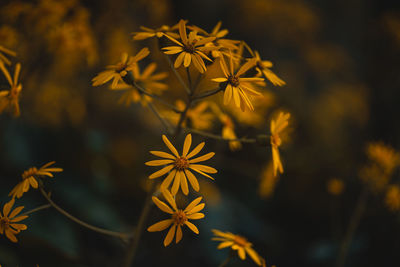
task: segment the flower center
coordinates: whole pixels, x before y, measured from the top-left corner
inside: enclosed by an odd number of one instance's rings
[[[120,73],[124,71],[125,71],[126,67],[127,69],[127,64],[123,63],[118,63],[116,67],[115,72]]]
[[[177,211],[172,215],[172,219],[173,219],[175,224],[177,225],[181,225],[181,226],[188,220],[186,215],[184,211],[183,210],[179,210]]]
[[[181,170],[187,169],[189,166],[189,160],[188,162],[187,158],[182,156],[183,157],[180,157],[176,158],[176,159],[174,164],[176,169]]]
[[[232,75],[228,77],[228,83],[232,85],[234,87],[238,87],[239,85],[239,78],[233,75]]]
[[[1,218],[0,219],[0,229],[8,230],[7,229],[9,228],[10,222],[8,218],[7,217],[3,217]]]
[[[236,234],[233,241],[235,241],[233,242],[242,247],[244,247],[248,245],[247,239],[241,236],[237,235]]]
[[[38,171],[36,167],[33,167],[23,172],[22,177],[24,179],[26,179],[30,177],[35,175],[37,172]]]
[[[281,145],[282,142],[280,137],[278,135],[274,134],[275,135],[271,135],[271,143],[272,145],[277,147]]]
[[[183,46],[183,50],[188,53],[192,54],[196,51],[195,50],[194,44],[186,44]]]

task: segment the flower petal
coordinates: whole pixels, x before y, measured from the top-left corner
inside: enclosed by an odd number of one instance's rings
[[[194,233],[199,234],[199,230],[198,229],[195,225],[188,221],[185,222],[185,223]]]
[[[160,151],[150,151],[150,153],[156,156],[160,157],[174,160],[175,158],[176,160],[176,157],[168,153]]]
[[[180,225],[177,226],[176,235],[176,243],[178,243],[182,238],[182,230]]]
[[[173,222],[173,220],[171,219],[167,219],[154,224],[149,227],[148,227],[147,231],[151,232],[162,231],[169,227]]]
[[[145,165],[150,166],[159,166],[164,165],[175,162],[173,160],[169,160],[169,159],[167,160],[154,160],[146,162]]]
[[[185,213],[189,212],[201,202],[202,198],[203,197],[199,197],[197,198],[190,203],[185,209],[184,211]]]
[[[221,249],[232,246],[233,244],[233,242],[231,241],[226,241],[221,243],[220,243],[217,248],[217,249]]]
[[[202,203],[196,206],[192,209],[187,212],[188,215],[199,212],[200,211],[204,209],[205,205],[205,203]]]
[[[174,197],[176,195],[179,189],[179,187],[181,180],[181,175],[182,175],[181,171],[177,171],[176,176],[175,174],[175,179],[171,189],[171,193]]]
[[[217,170],[214,168],[208,166],[197,164],[190,164],[190,168],[195,170],[199,170],[203,172],[210,173],[217,173]]]
[[[198,192],[200,188],[199,183],[197,179],[192,173],[192,172],[189,171],[191,170],[185,169],[184,171],[193,189],[197,192]]]
[[[204,155],[194,159],[192,159],[188,162],[190,162],[190,164],[195,163],[202,162],[200,161],[205,161],[213,157],[216,154],[213,152],[209,152],[211,153],[208,153]]]
[[[161,184],[160,189],[162,191],[163,191],[169,187],[172,181],[176,174],[176,169],[175,169],[171,171],[168,175],[163,181]]]
[[[15,199],[11,199],[9,202],[4,205],[3,210],[3,215],[4,217],[8,217],[9,214],[11,210],[13,205],[14,205]]]
[[[188,134],[185,139],[183,149],[182,156],[185,157],[186,157],[190,148],[192,142],[192,138],[191,134]]]
[[[177,210],[177,208],[175,200],[169,191],[170,190],[166,190],[162,191],[162,193],[164,197],[175,211]]]
[[[168,139],[165,135],[162,135],[162,138],[167,147],[168,147],[173,154],[177,157],[179,157],[179,155],[176,149]]]
[[[189,192],[188,185],[187,181],[186,176],[183,171],[180,171],[181,182],[180,180],[182,192],[186,195],[188,195]]]
[[[246,251],[256,264],[261,265],[262,265],[261,262],[259,255],[250,247],[245,247],[245,249]]]
[[[153,196],[152,199],[155,205],[161,210],[167,213],[172,214],[174,213],[172,209],[165,203],[157,198],[158,197]]]
[[[201,151],[205,144],[205,142],[203,142],[201,143],[194,148],[187,156],[186,158],[189,159],[194,156],[198,154]]]
[[[175,167],[173,166],[175,165],[169,165],[154,173],[149,176],[149,179],[154,179],[160,177],[168,172]]]
[[[206,216],[202,213],[195,213],[188,215],[187,218],[192,220],[201,219],[205,217]]]
[[[164,240],[164,245],[165,247],[169,245],[173,239],[173,238],[175,234],[176,225],[174,224],[173,224],[167,234]]]

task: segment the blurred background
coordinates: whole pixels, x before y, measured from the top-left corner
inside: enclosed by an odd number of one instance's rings
[[[197,221],[200,231],[199,237],[185,230],[183,240],[164,249],[162,241],[166,233],[144,233],[135,262],[139,266],[216,266],[226,258],[228,250],[216,250],[217,242],[211,241],[213,228],[244,235],[253,243],[256,251],[265,258],[268,266],[333,266],[343,237],[363,185],[359,178],[360,169],[367,163],[366,146],[370,141],[381,141],[396,149],[400,149],[400,124],[397,116],[400,112],[400,14],[399,3],[388,1],[225,0],[180,1],[168,0],[122,0],[104,1],[54,0],[20,1],[2,0],[0,4],[0,45],[18,52],[12,63],[21,62],[21,116],[15,119],[8,114],[0,114],[0,205],[8,201],[8,194],[26,169],[53,161],[65,171],[48,181],[54,201],[71,213],[92,224],[118,231],[130,231],[137,221],[148,189],[147,177],[154,169],[145,166],[144,162],[154,158],[147,151],[164,149],[161,139],[164,130],[155,117],[138,103],[128,107],[117,104],[121,94],[104,87],[91,87],[91,79],[107,65],[117,63],[123,51],[132,55],[147,45],[152,51],[149,61],[158,62],[158,70],[170,72],[169,88],[164,94],[171,102],[179,98],[180,89],[161,53],[154,50],[155,40],[133,42],[131,33],[139,30],[142,25],[152,28],[175,24],[182,18],[208,31],[221,20],[231,39],[244,40],[265,59],[274,62],[273,71],[287,83],[284,87],[267,86],[265,101],[252,120],[235,117],[236,133],[239,137],[269,134],[269,124],[272,114],[282,108],[292,113],[289,137],[281,152],[285,173],[275,180],[271,175],[271,149],[245,143],[240,151],[230,151],[228,144],[194,135],[194,144],[206,140],[206,149],[217,153],[209,164],[219,170],[215,182],[199,177],[206,204],[206,219]],[[19,243],[14,244],[0,235],[0,263],[4,266],[118,266],[124,255],[125,245],[118,240],[89,231],[63,217],[51,208],[31,215],[26,221],[29,229],[18,235]],[[385,205],[385,198],[383,194],[372,194],[349,250],[346,266],[400,266],[400,216]],[[31,189],[18,203],[30,209],[46,203],[39,193]],[[146,224],[151,225],[166,216],[154,207]],[[332,192],[327,186],[333,177],[343,182],[342,190]],[[251,260],[243,261],[236,259],[228,266],[255,266]],[[399,171],[393,173],[392,184],[399,183]],[[216,123],[210,131],[219,134],[222,127]],[[180,150],[183,141],[182,137],[174,142]],[[1,75],[0,86],[8,84]]]

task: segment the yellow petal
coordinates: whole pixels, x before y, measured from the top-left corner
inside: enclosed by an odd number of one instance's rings
[[[15,243],[18,241],[13,232],[9,229],[5,231],[5,234],[9,240]],[[0,65],[1,67],[1,63]]]
[[[208,166],[197,164],[190,164],[190,168],[195,170],[199,170],[203,172],[210,173],[217,173],[217,170],[214,168]]]
[[[10,219],[14,218],[17,214],[19,214],[24,207],[25,206],[22,206],[15,208],[11,213],[9,216]]]
[[[164,165],[175,162],[172,160],[151,160],[153,161],[149,161],[145,163],[145,165],[150,166],[159,166]]]
[[[175,158],[176,160],[176,157],[168,153],[160,151],[150,151],[150,153],[156,156],[160,157],[174,160]]]
[[[165,135],[162,135],[162,138],[167,147],[168,147],[173,154],[177,157],[179,157],[179,155],[176,149],[175,148]]]
[[[185,157],[186,157],[189,150],[192,142],[192,138],[191,134],[188,134],[185,139],[183,149],[182,156]]]
[[[8,217],[9,214],[11,210],[13,205],[14,205],[15,200],[13,199],[12,198],[9,202],[4,205],[3,210],[3,215],[4,217]]]
[[[187,53],[183,53],[185,54],[184,58],[184,62],[183,63],[185,68],[189,67],[189,66],[191,62],[191,54]]]
[[[170,170],[174,168],[174,166],[173,165],[169,165],[154,173],[149,176],[150,179],[154,179],[159,177],[165,174],[170,171]]]
[[[256,264],[261,265],[261,261],[259,255],[250,247],[245,247],[245,249],[246,251]]]
[[[187,212],[188,215],[199,212],[200,211],[203,209],[204,209],[205,205],[206,204],[202,203],[196,206],[192,209]]]
[[[176,243],[178,243],[182,238],[182,230],[180,225],[177,226],[176,237]]]
[[[194,159],[192,159],[189,161],[190,163],[191,164],[200,162],[205,161],[213,157],[216,154],[213,152],[209,152],[211,153],[208,153],[204,155]]]
[[[175,234],[176,225],[174,224],[173,224],[167,234],[164,240],[164,245],[165,247],[169,245],[173,239],[173,238]]]
[[[226,241],[221,243],[220,243],[217,248],[217,249],[221,249],[232,246],[233,244],[233,242],[231,241]]]
[[[177,210],[177,208],[175,200],[169,191],[170,190],[166,190],[162,191],[162,193],[164,197],[175,211]]]
[[[197,192],[198,192],[200,188],[197,178],[192,174],[193,173],[189,171],[191,170],[185,169],[184,171],[193,189]]]
[[[173,222],[173,220],[171,219],[167,219],[154,224],[149,227],[148,227],[147,231],[152,232],[158,231],[162,231],[169,227]]]
[[[201,219],[205,217],[206,216],[202,213],[193,213],[195,214],[191,214],[187,216],[187,218],[192,220]]]
[[[189,192],[187,180],[185,175],[183,171],[180,171],[181,183],[182,192],[186,195],[188,195]]]
[[[179,187],[181,180],[181,171],[177,171],[176,176],[175,174],[175,179],[171,189],[171,193],[174,197],[176,195],[179,189]]]
[[[187,156],[186,158],[189,159],[194,156],[198,154],[201,151],[205,144],[205,142],[203,142],[201,143],[194,148]]]
[[[158,197],[153,196],[152,199],[155,205],[161,210],[167,213],[172,214],[174,213],[172,209],[165,203],[157,198]]]
[[[243,247],[239,247],[238,249],[238,253],[239,257],[243,260],[245,260],[246,256],[246,255],[245,251]]]
[[[203,197],[199,197],[197,198],[190,203],[185,209],[184,212],[187,213],[189,212],[201,202],[202,198]]]
[[[163,191],[169,187],[172,181],[176,174],[176,169],[175,169],[173,170],[172,170],[164,180],[161,185],[160,188],[161,191]]]
[[[182,65],[186,52],[181,52],[177,57],[174,64],[174,68],[178,68]]]
[[[188,221],[185,222],[185,223],[194,233],[199,234],[199,230],[198,229],[195,225]]]

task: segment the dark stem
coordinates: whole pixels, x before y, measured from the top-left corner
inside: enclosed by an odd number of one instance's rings
[[[23,216],[28,215],[41,210],[47,209],[52,207],[51,204],[47,204],[40,206],[36,208],[32,209],[21,214],[18,216]]]
[[[234,255],[234,251],[231,249],[228,255],[228,257],[217,267],[223,267],[227,266],[227,265],[233,257]]]
[[[183,80],[182,78],[177,71],[174,66],[171,60],[168,55],[166,55],[164,54],[170,66],[178,80],[184,88],[189,95],[191,92],[189,88]]]
[[[204,98],[211,96],[218,93],[219,92],[223,90],[221,88],[217,88],[217,89],[207,91],[202,94],[200,94],[194,97],[194,101],[195,99],[196,101],[201,99]]]
[[[364,186],[364,187],[358,198],[355,209],[353,213],[345,235],[340,247],[340,251],[335,265],[337,267],[343,267],[350,247],[353,236],[355,232],[359,225],[362,216],[365,210],[369,192],[367,186]]]
[[[237,141],[245,143],[255,143],[258,141],[255,139],[244,138],[228,139],[224,138],[221,136],[214,134],[191,128],[185,128],[183,129],[187,132],[193,133],[210,138],[218,140],[230,142],[233,141]]]

